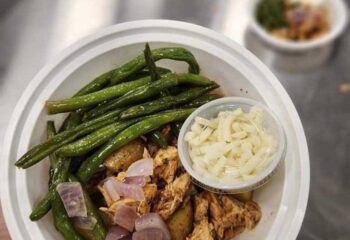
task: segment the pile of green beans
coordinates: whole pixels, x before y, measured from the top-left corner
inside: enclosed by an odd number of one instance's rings
[[[199,106],[219,97],[208,92],[219,87],[215,82],[199,74],[199,66],[193,54],[184,48],[161,48],[151,50],[147,43],[144,53],[132,60],[117,68],[102,74],[78,91],[73,97],[61,100],[48,100],[45,105],[48,114],[69,113],[57,133],[53,121],[47,121],[47,140],[33,147],[16,161],[15,165],[19,168],[29,168],[49,156],[50,163],[49,178],[49,187],[47,195],[38,202],[30,215],[32,222],[41,219],[51,208],[56,229],[67,239],[78,240],[85,239],[74,226],[66,211],[56,188],[59,183],[68,182],[79,182],[83,185],[84,198],[87,209],[88,215],[95,218],[97,222],[91,232],[93,239],[100,240],[105,239],[107,231],[97,209],[91,200],[89,195],[84,186],[100,168],[106,158],[116,150],[128,143],[143,136],[160,147],[166,148],[168,143],[161,130],[165,125],[170,125],[173,136],[177,136],[184,120]],[[189,63],[189,73],[173,73],[169,69],[158,67],[155,63],[162,59],[169,59]]]

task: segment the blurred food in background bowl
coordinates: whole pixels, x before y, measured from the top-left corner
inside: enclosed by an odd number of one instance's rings
[[[310,69],[321,65],[328,60],[332,52],[335,41],[344,31],[348,21],[348,12],[346,4],[343,0],[252,0],[250,6],[249,12],[250,18],[249,30],[256,35],[262,40],[268,49],[274,52],[273,63],[276,67],[291,70]]]

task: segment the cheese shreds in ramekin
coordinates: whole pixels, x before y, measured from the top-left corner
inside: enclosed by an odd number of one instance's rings
[[[185,139],[189,144],[189,154],[191,158],[194,170],[200,175],[209,179],[225,182],[243,182],[255,177],[261,173],[268,165],[271,161],[276,150],[276,141],[272,134],[270,134],[268,130],[263,127],[264,115],[263,110],[257,107],[252,107],[248,113],[243,112],[241,108],[231,111],[221,111],[216,118],[211,119],[207,119],[200,117],[196,117],[190,131],[186,133]]]

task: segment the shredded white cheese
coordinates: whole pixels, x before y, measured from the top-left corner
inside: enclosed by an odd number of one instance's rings
[[[257,107],[252,107],[248,113],[244,113],[240,107],[234,111],[228,111],[220,112],[216,118],[211,119],[207,119],[200,117],[196,117],[190,131],[186,133],[185,139],[189,144],[189,154],[191,158],[193,169],[200,175],[204,177],[222,182],[243,182],[255,177],[265,169],[269,164],[276,150],[276,141],[272,135],[263,127],[264,115],[262,110]]]

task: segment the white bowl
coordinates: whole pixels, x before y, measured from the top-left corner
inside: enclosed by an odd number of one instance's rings
[[[37,222],[31,222],[28,217],[34,204],[47,193],[48,162],[44,161],[27,170],[19,170],[14,167],[14,162],[32,146],[42,141],[45,137],[45,121],[54,118],[56,122],[62,122],[63,116],[47,116],[43,108],[45,100],[69,97],[81,87],[98,75],[119,65],[141,53],[146,41],[150,42],[151,48],[169,46],[184,46],[194,53],[202,69],[202,74],[217,81],[222,87],[223,93],[227,96],[235,96],[248,97],[264,103],[276,113],[283,123],[288,143],[286,159],[270,182],[256,192],[254,198],[262,207],[263,217],[258,226],[252,231],[247,231],[236,239],[295,239],[299,231],[305,213],[308,196],[310,175],[308,149],[302,125],[293,103],[275,76],[255,57],[251,53],[222,35],[208,29],[188,23],[162,20],[149,20],[124,23],[104,29],[81,40],[66,50],[58,57],[48,63],[31,82],[20,99],[15,109],[6,133],[1,159],[1,200],[5,220],[12,238],[18,240],[34,240],[63,239],[55,229],[50,214]],[[186,64],[169,61],[162,61],[158,64],[180,71],[187,71]]]
[[[343,0],[323,0],[322,5],[326,8],[329,15],[330,25],[330,32],[318,38],[310,40],[296,42],[296,41],[287,40],[281,39],[272,35],[264,28],[258,23],[255,13],[258,3],[262,0],[251,0],[249,11],[250,25],[254,32],[258,34],[265,42],[274,47],[280,50],[297,52],[295,51],[303,51],[325,46],[334,42],[339,35],[344,32],[348,21],[348,15],[347,6]]]
[[[196,110],[187,118],[182,127],[178,139],[178,146],[179,156],[182,164],[186,170],[191,176],[194,183],[210,191],[221,193],[240,193],[250,191],[258,188],[267,183],[276,172],[278,166],[285,156],[286,142],[284,131],[280,121],[276,115],[267,107],[259,102],[251,99],[239,97],[224,97],[208,103],[200,107]],[[208,119],[214,118],[218,116],[219,112],[224,111],[233,111],[238,108],[240,108],[245,112],[249,112],[252,107],[258,106],[264,113],[264,119],[263,126],[275,137],[277,144],[276,153],[274,154],[270,163],[261,174],[256,177],[240,183],[224,183],[205,178],[193,170],[191,157],[189,155],[189,145],[185,140],[185,136],[193,124],[196,117],[199,116]]]
[[[278,38],[272,35],[258,23],[255,14],[257,3],[262,0],[250,0],[248,12],[249,18],[250,18],[248,31],[245,36],[247,48],[257,55],[261,60],[265,62],[271,67],[275,69],[293,72],[307,71],[315,69],[320,67],[326,63],[332,55],[335,41],[345,30],[348,22],[348,11],[347,6],[343,0],[324,0],[323,2],[329,13],[329,18],[331,22],[331,28],[330,32],[317,39],[297,42]]]

